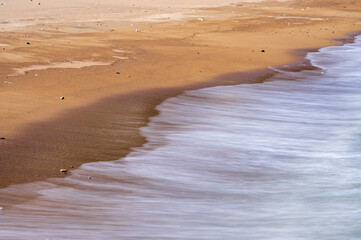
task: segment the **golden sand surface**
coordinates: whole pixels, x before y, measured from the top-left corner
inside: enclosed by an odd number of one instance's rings
[[[146,1],[136,0],[128,3],[112,0],[101,1],[87,0],[44,1],[2,0],[0,7],[0,137],[7,138],[0,141],[0,187],[63,175],[58,169],[76,167],[85,162],[118,159],[127,154],[133,147],[142,145],[145,140],[139,133],[138,129],[147,123],[149,116],[156,114],[154,107],[166,98],[179,93],[183,90],[229,83],[245,83],[260,81],[269,73],[268,67],[300,63],[305,55],[294,53],[339,44],[333,39],[341,39],[361,29],[361,2],[354,0],[311,0],[281,1],[196,1],[173,1],[167,0]],[[232,82],[227,77],[232,75]]]

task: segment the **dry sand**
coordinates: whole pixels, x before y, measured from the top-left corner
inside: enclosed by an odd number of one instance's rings
[[[112,0],[98,2],[91,0],[40,1],[2,0],[4,4],[0,6],[0,124],[0,137],[7,137],[0,141],[0,186],[4,187],[13,184],[61,176],[58,169],[76,167],[85,162],[118,159],[128,153],[131,147],[140,146],[145,141],[139,133],[138,128],[145,125],[149,116],[156,114],[153,107],[168,97],[179,93],[183,90],[215,85],[263,81],[272,72],[266,67],[300,63],[303,58],[302,54],[295,54],[295,50],[312,49],[338,44],[331,39],[343,38],[348,34],[361,29],[361,2],[349,0],[307,0],[280,2],[274,1],[260,2],[210,1],[182,1],[144,1],[136,0],[129,4]]]

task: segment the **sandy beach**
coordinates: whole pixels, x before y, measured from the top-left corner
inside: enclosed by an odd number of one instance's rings
[[[185,90],[220,85],[261,82],[274,73],[269,67],[287,65],[307,67],[304,63],[304,53],[326,46],[337,45],[336,39],[352,38],[361,28],[361,2],[348,0],[307,0],[280,2],[276,1],[256,2],[212,1],[211,5],[206,1],[180,1],[176,4],[170,1],[134,1],[130,4],[116,1],[38,1],[4,0],[0,6],[0,123],[0,149],[0,187],[57,177],[67,176],[58,169],[73,169],[86,162],[113,160],[119,159],[129,153],[133,147],[141,146],[146,140],[140,135],[139,128],[146,125],[149,117],[158,114],[154,107],[169,97],[174,96]]]

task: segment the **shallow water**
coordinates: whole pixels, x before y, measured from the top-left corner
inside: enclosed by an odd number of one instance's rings
[[[281,240],[324,239],[331,240],[358,239],[361,234],[361,68],[361,38],[357,38],[355,43],[342,46],[324,48],[316,53],[310,53],[307,57],[319,70],[296,72],[280,72],[273,77],[272,81],[260,84],[216,87],[187,92],[180,96],[169,99],[157,107],[160,112],[142,131],[149,141],[144,147],[136,149],[125,158],[117,161],[89,163],[76,170],[67,178],[22,185],[16,185],[0,190],[1,198],[5,202],[18,200],[18,204],[7,204],[0,216],[0,239],[201,239],[207,240],[226,239]]]

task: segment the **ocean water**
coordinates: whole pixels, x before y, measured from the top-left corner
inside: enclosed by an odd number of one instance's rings
[[[157,107],[160,112],[142,131],[149,141],[144,147],[136,149],[126,157],[117,161],[85,164],[64,179],[51,179],[47,181],[15,186],[0,190],[0,200],[14,204],[6,204],[0,214],[0,239],[125,239],[234,240],[347,240],[360,239],[361,233],[361,37],[351,44],[324,48],[317,52],[308,54],[307,58],[320,69],[297,72],[274,70],[278,72],[270,81],[260,84],[215,87],[186,92],[179,96],[167,100]]]

